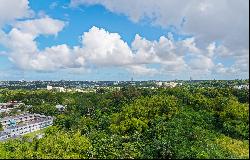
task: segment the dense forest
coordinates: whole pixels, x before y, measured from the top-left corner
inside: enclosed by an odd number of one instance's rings
[[[240,90],[227,87],[223,88],[211,87],[184,87],[149,89],[140,89],[136,87],[129,86],[117,91],[111,91],[103,89],[98,90],[97,93],[86,93],[68,92],[64,93],[41,90],[12,90],[4,89],[0,90],[0,102],[4,102],[12,100],[18,100],[33,106],[28,110],[33,113],[39,113],[56,117],[53,126],[46,129],[44,138],[38,139],[34,138],[31,142],[25,136],[21,139],[12,139],[4,142],[0,142],[0,158],[92,158],[112,159],[121,158],[144,158],[148,159],[161,158],[181,159],[186,158],[249,158],[249,91],[244,89]],[[67,106],[66,111],[60,114],[54,106],[60,104]]]

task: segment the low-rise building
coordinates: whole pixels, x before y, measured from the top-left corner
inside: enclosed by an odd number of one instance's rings
[[[170,87],[171,88],[176,87],[178,83],[172,82],[165,82],[162,84],[166,87]]]
[[[42,115],[38,114],[31,114],[27,113],[25,114],[15,116],[7,117],[6,117],[0,120],[1,124],[2,123],[4,131],[1,131],[0,134],[0,140],[4,140],[8,138],[12,138],[18,136],[19,136],[36,131],[47,127],[52,125],[53,123],[53,117],[49,116]]]
[[[11,102],[4,103],[0,103],[0,113],[1,113],[5,112],[8,113],[15,108],[19,107],[20,105],[24,105],[24,103],[16,101],[9,101]]]
[[[40,119],[32,121],[31,121],[27,123],[15,126],[8,127],[3,130],[10,135],[10,137],[22,135],[43,129],[47,127],[52,125],[53,123],[53,118],[51,117],[48,117]]]
[[[60,92],[65,92],[67,90],[63,87],[57,87],[49,86],[48,84],[47,89],[48,90],[54,90]]]
[[[10,126],[11,122],[14,121],[18,124],[18,123],[23,122],[28,122],[33,120],[38,116],[40,115],[34,114],[25,113],[23,114],[18,115],[16,116],[11,116],[5,117],[1,119],[0,118],[0,122],[3,126],[4,127]]]
[[[235,89],[249,89],[249,85],[237,85],[239,86],[234,86]]]
[[[161,82],[156,82],[156,84],[159,88],[160,87],[163,85],[163,82],[159,81]]]
[[[7,139],[8,137],[9,139],[9,136],[7,132],[1,131],[0,132],[0,141],[3,140]]]

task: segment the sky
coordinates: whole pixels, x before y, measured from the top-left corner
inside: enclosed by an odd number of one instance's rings
[[[243,0],[156,0],[37,0],[0,0],[0,80],[106,80],[118,81],[132,79],[137,80],[176,80],[201,79],[244,79],[249,78],[249,0]]]

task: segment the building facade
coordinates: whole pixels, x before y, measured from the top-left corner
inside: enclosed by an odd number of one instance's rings
[[[53,117],[49,116],[46,116],[38,114],[22,114],[24,115],[20,115],[13,117],[8,117],[1,119],[1,122],[3,126],[4,130],[5,131],[0,131],[0,140],[5,140],[5,139],[23,135],[29,133],[40,130],[41,129],[47,128],[47,127],[52,125],[53,123]]]

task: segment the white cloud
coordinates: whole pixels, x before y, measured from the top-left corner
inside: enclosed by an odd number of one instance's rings
[[[7,34],[9,35],[5,35],[5,43],[6,47],[10,48],[15,51],[26,52],[33,52],[37,51],[37,46],[35,41],[33,40],[37,37],[29,33],[24,33],[19,30],[15,28],[14,28]]]
[[[194,58],[190,59],[189,64],[188,62],[189,67],[193,70],[197,70],[208,71],[214,66],[214,64],[211,58],[209,58],[205,56],[199,55],[201,56],[192,57]]]
[[[112,12],[128,16],[132,21],[137,22],[143,21],[145,18],[150,19],[153,25],[158,25],[164,28],[168,27],[171,25],[175,26],[180,33],[185,33],[193,35],[195,37],[196,45],[192,39],[185,42],[190,51],[195,52],[201,52],[196,49],[199,48],[206,48],[211,42],[220,41],[222,47],[215,50],[212,44],[208,47],[209,53],[206,54],[211,57],[214,53],[225,55],[227,56],[234,55],[242,50],[249,50],[249,0],[190,0],[187,1],[179,0],[137,0],[71,0],[71,6],[74,7],[81,5],[91,5],[100,4]],[[143,53],[143,50],[139,51]],[[249,52],[247,54],[249,58]],[[148,55],[148,60],[150,56]]]
[[[138,35],[136,35],[134,40],[132,44],[132,48],[134,52],[135,56],[135,63],[138,64],[160,64],[160,68],[158,72],[153,71],[151,72],[155,74],[158,73],[158,74],[179,73],[185,69],[186,65],[186,64],[183,58],[187,49],[183,44],[183,42],[176,42],[172,39],[170,35],[168,37],[162,36],[160,37],[158,41],[150,41],[143,38]]]
[[[148,17],[157,21],[162,20],[166,18],[164,14],[161,13],[168,11],[168,23],[175,24],[180,22],[182,22],[175,18],[176,15],[181,16],[181,14],[180,10],[171,8],[171,7],[176,6],[186,6],[184,5],[188,3],[186,1],[184,2],[181,0],[168,1],[162,0],[155,1],[153,0],[142,1],[140,0],[125,0],[127,1],[121,0],[71,0],[71,6],[77,6],[82,4],[87,5],[89,5],[100,4],[104,6],[109,10],[116,13],[121,13],[127,15],[132,21],[137,22],[142,19],[146,17]]]
[[[23,21],[19,21],[14,24],[14,27],[18,29],[22,32],[27,33],[34,35],[41,35],[39,34],[48,35],[55,35],[64,28],[65,24],[65,22],[59,20],[53,19],[49,17],[44,17],[44,18],[28,20]]]
[[[39,53],[35,55],[37,56],[30,60],[30,64],[31,68],[35,68],[37,70],[52,70],[60,68],[65,68],[65,67],[69,68],[74,65],[73,56],[71,49],[66,45],[64,44],[62,45],[54,46],[50,48],[47,48]]]
[[[94,64],[98,66],[121,65],[129,65],[132,61],[133,56],[131,51],[128,45],[122,40],[121,39],[120,35],[116,33],[110,33],[104,30],[105,29],[100,29],[94,26],[89,31],[84,33],[82,37],[83,51],[87,60]]]
[[[131,65],[127,67],[128,71],[133,73],[133,75],[139,76],[143,76],[147,75],[148,76],[152,76],[156,74],[159,74],[159,70],[158,72],[157,69],[153,68],[149,68],[144,65]]]
[[[225,66],[221,63],[219,63],[215,66],[214,70],[215,68],[215,73],[221,74],[225,74],[228,73],[228,69],[224,67]]]
[[[209,44],[207,48],[206,48],[208,52],[208,56],[211,57],[213,57],[215,53],[216,46],[215,42],[213,42]]]
[[[238,51],[242,53],[240,53],[230,56],[235,58],[235,61],[233,65],[225,67],[224,64],[220,63],[216,64],[214,68],[212,69],[215,74],[223,75],[228,76],[233,78],[238,77],[236,78],[243,77],[249,77],[249,54],[248,56],[249,51],[248,50],[244,50],[242,51]]]
[[[31,10],[30,9],[28,3],[29,5],[29,1],[27,0],[1,0],[0,9],[0,26],[4,25],[6,23],[12,22],[14,20],[20,18],[29,17],[33,15],[33,11]]]
[[[26,70],[47,71],[51,71],[59,69],[73,69],[73,68],[87,71],[91,66],[100,67],[110,67],[115,66],[124,68],[128,70],[132,73],[140,76],[144,75],[151,76],[158,74],[176,75],[184,73],[184,72],[192,74],[193,72],[200,74],[215,72],[213,59],[216,51],[224,46],[216,46],[214,42],[203,49],[196,47],[196,39],[193,37],[184,39],[180,41],[175,41],[170,33],[167,37],[161,36],[158,41],[150,41],[136,34],[130,48],[127,43],[123,41],[118,33],[110,33],[101,28],[93,26],[89,31],[84,33],[82,36],[80,45],[73,47],[64,44],[45,48],[44,50],[39,50],[35,39],[41,34],[52,34],[56,35],[62,28],[64,23],[50,18],[48,22],[46,19],[27,20],[27,24],[25,21],[21,23],[17,22],[15,27],[8,33],[0,32],[0,42],[10,49],[10,59],[19,67]],[[242,56],[239,56],[237,62],[229,69],[233,71],[242,70],[250,62],[246,61],[242,62]],[[58,29],[40,29],[40,25],[43,25],[43,23],[47,25],[51,24],[51,26],[58,24],[62,27],[52,27]],[[160,67],[155,68],[147,66],[147,64],[156,64]],[[225,70],[223,66],[219,66],[222,68],[215,73],[221,73]],[[246,50],[242,55],[246,55],[249,51]]]
[[[154,45],[153,42],[150,41],[143,38],[137,34],[136,35],[134,41],[132,43],[132,51],[136,53],[135,56],[135,61],[140,64],[140,63],[143,64],[158,62],[160,62],[159,61],[156,54],[154,49]]]
[[[42,51],[39,50],[36,43],[36,38],[41,35],[57,35],[57,33],[63,29],[64,25],[64,21],[57,20],[47,17],[39,19],[27,20],[15,23],[15,28],[12,28],[9,33],[0,32],[0,43],[10,50],[9,59],[13,62],[19,67],[26,70],[37,70],[42,71],[46,70],[48,71],[60,68],[68,67],[72,65],[70,61],[71,61],[72,53],[71,49],[66,45],[53,46]]]
[[[28,22],[16,23],[17,27],[12,29],[8,34],[2,33],[4,36],[0,39],[3,44],[11,50],[10,55],[11,61],[21,68],[24,69],[43,71],[49,71],[66,68],[76,68],[96,66],[97,67],[102,67],[119,66],[129,70],[134,73],[139,75],[146,74],[148,75],[157,73],[155,69],[146,67],[146,64],[158,63],[168,68],[172,72],[178,72],[185,63],[183,59],[183,54],[179,55],[176,51],[176,43],[169,38],[164,37],[160,37],[159,41],[149,41],[136,34],[135,39],[132,44],[132,50],[121,38],[119,34],[115,33],[110,33],[102,29],[93,26],[89,31],[84,33],[82,37],[82,44],[71,48],[65,44],[46,48],[43,51],[38,49],[35,39],[41,34],[56,34],[62,28],[52,31],[40,28],[41,23],[48,25],[47,21],[39,19],[39,25],[36,25],[38,20],[28,20]],[[53,26],[55,20],[50,19],[49,23]],[[27,26],[26,24],[32,24]]]
[[[134,21],[138,21],[143,19],[146,17],[150,18],[154,23],[166,27],[170,25],[174,25],[178,27],[181,23],[183,18],[185,18],[184,30],[190,33],[195,33],[199,36],[204,36],[209,37],[210,41],[217,39],[223,39],[223,37],[227,38],[229,36],[236,35],[235,34],[247,36],[242,33],[248,32],[249,21],[248,19],[249,5],[249,1],[243,0],[219,0],[221,1],[213,0],[191,0],[187,1],[179,0],[156,0],[158,1],[150,0],[145,1],[139,0],[129,0],[125,1],[121,0],[72,0],[71,3],[73,5],[88,4],[86,5],[100,4],[104,6],[108,9],[113,12],[122,13],[126,15]]]
[[[192,38],[188,38],[183,40],[183,46],[187,48],[190,53],[198,54],[202,52],[199,50],[201,49],[197,48],[195,41],[195,39],[193,36]]]

